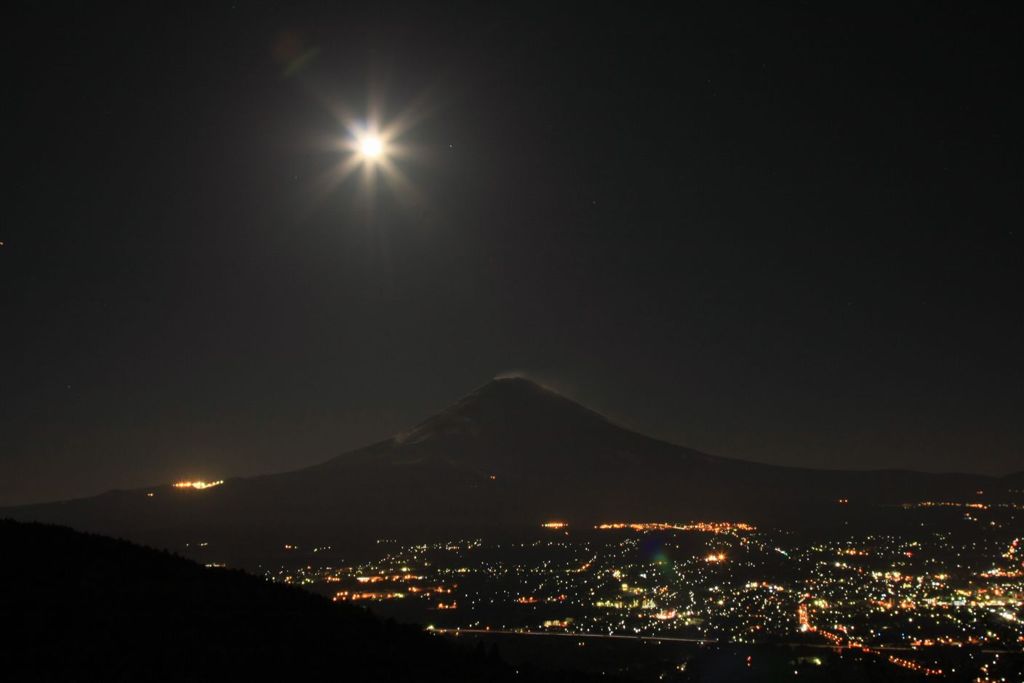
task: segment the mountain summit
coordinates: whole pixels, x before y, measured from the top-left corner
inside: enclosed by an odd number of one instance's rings
[[[530,487],[558,485],[564,488],[559,497],[572,495],[568,490],[605,475],[626,476],[631,472],[721,460],[711,456],[661,442],[617,426],[603,416],[558,393],[524,378],[494,379],[432,417],[388,441],[354,453],[343,455],[313,469],[361,466],[391,467],[394,476],[401,467],[431,465],[449,470],[452,477],[474,475],[494,482],[497,478]]]
[[[314,537],[445,534],[463,530],[532,526],[555,518],[585,524],[609,521],[677,520],[712,518],[771,523],[786,515],[787,523],[823,521],[837,510],[837,499],[852,501],[842,509],[875,510],[884,517],[886,506],[929,499],[965,500],[979,489],[995,495],[1008,489],[1003,479],[970,475],[941,475],[896,471],[874,472],[795,469],[717,457],[628,431],[582,405],[526,379],[512,378],[491,380],[441,412],[397,436],[299,471],[231,480],[208,490],[194,491],[165,486],[109,493],[89,499],[3,510],[0,516],[54,522],[153,543],[158,533],[193,539],[219,528],[226,535],[279,533],[289,538]]]
[[[604,417],[565,397],[530,380],[518,378],[497,378],[482,386],[440,413],[421,423],[408,432],[395,438],[401,443],[412,443],[441,436],[456,434],[478,434],[485,430],[496,430],[509,434],[520,433],[524,430],[582,428],[608,422]]]

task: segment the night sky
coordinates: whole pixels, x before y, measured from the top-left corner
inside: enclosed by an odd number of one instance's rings
[[[519,372],[557,388],[632,428],[715,454],[781,464],[836,468],[897,467],[1001,473],[1024,469],[1024,293],[1021,20],[1004,8],[919,2],[877,13],[816,3],[676,3],[673,12],[626,2],[582,11],[429,3],[344,8],[333,2],[286,9],[240,1],[158,11],[83,3],[74,11],[34,2],[5,13],[4,198],[0,237],[0,504],[52,499],[190,477],[249,475],[309,465],[408,427],[498,374]],[[372,188],[361,171],[339,185],[328,180],[347,155],[329,143],[347,138],[346,124],[375,110],[383,124],[404,120],[402,183],[379,172]]]

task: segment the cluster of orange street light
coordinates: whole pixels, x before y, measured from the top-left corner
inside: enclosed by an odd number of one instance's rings
[[[798,621],[801,631],[817,633],[838,647],[847,647],[868,653],[881,654],[876,650],[859,642],[850,640],[846,632],[846,627],[836,625],[836,629],[843,634],[831,632],[817,627],[811,623],[808,603],[802,602],[798,606]],[[892,664],[929,676],[943,674],[942,670],[929,668],[913,660],[889,655],[888,660]],[[931,645],[935,643],[928,641],[917,641],[912,645]]]
[[[180,489],[189,488],[199,490],[211,488],[223,484],[223,480],[211,481],[209,482],[197,480],[198,481],[182,481],[174,483],[173,486]]]
[[[929,676],[933,675],[938,676],[943,674],[942,669],[934,669],[926,667],[914,661],[890,655],[888,661],[898,666]]]
[[[404,593],[396,592],[359,592],[351,593],[348,591],[338,591],[331,600],[336,601],[382,600],[401,599],[406,597]]]
[[[958,507],[987,510],[991,507],[987,504],[976,502],[964,502],[942,501],[922,501],[915,503],[907,503],[903,504],[903,508],[909,508],[916,507],[920,508],[937,507]]]
[[[356,581],[360,583],[377,583],[387,581],[391,581],[393,582],[402,581],[421,580],[425,577],[411,574],[404,574],[400,575],[396,574],[391,576],[380,575],[362,576],[356,577]]]
[[[727,533],[732,533],[736,531],[757,531],[755,526],[741,522],[693,522],[685,524],[677,524],[653,522],[641,523],[604,523],[594,527],[599,530],[615,530],[628,529],[636,531],[692,531],[718,534]]]

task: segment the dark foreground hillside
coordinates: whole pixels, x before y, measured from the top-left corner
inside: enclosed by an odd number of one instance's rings
[[[417,627],[385,622],[354,606],[338,605],[295,588],[270,583],[238,571],[205,568],[190,561],[130,543],[53,526],[0,520],[0,611],[6,635],[0,636],[0,671],[2,680],[177,680],[301,680],[306,676],[344,681],[494,681],[588,680],[585,676],[546,675],[504,665],[492,650],[464,648],[424,633]]]

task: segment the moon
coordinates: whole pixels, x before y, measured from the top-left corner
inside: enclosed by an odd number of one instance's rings
[[[358,140],[358,151],[361,157],[368,161],[374,161],[379,159],[384,155],[385,147],[383,140],[379,137],[374,135],[368,135]]]

